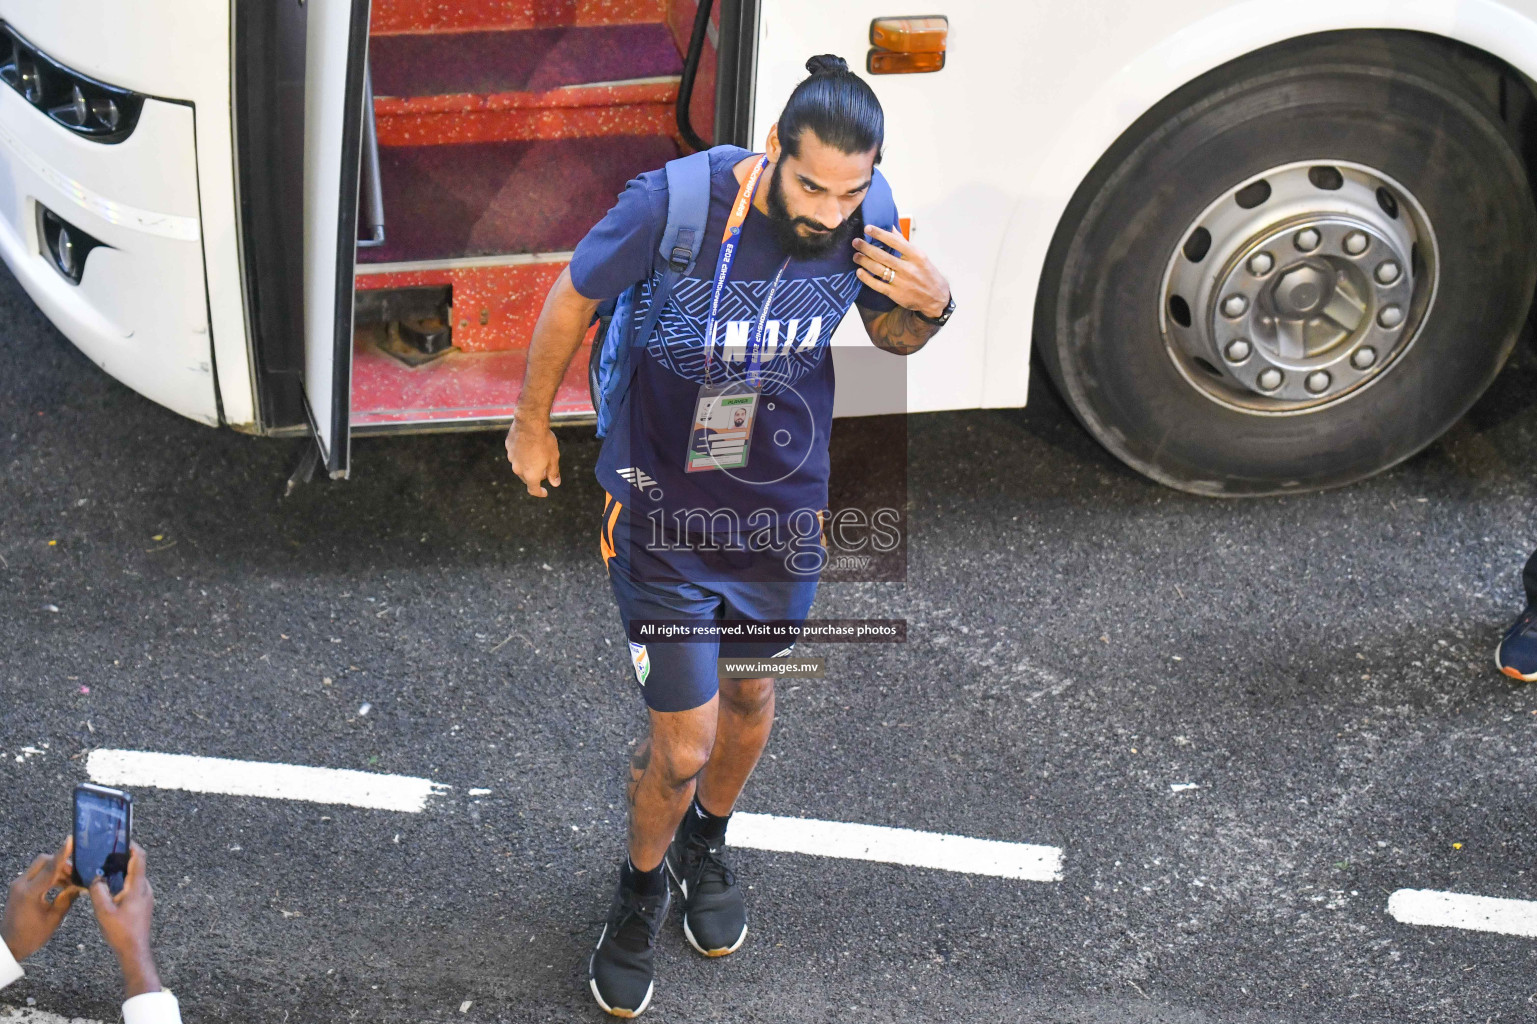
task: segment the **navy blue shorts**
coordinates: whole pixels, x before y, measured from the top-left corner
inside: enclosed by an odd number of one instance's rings
[[[686,554],[657,552],[632,535],[631,517],[622,504],[606,494],[599,545],[618,607],[634,674],[648,708],[661,712],[685,711],[705,704],[718,693],[717,661],[720,657],[767,658],[790,654],[793,645],[783,641],[759,642],[724,640],[638,644],[630,641],[630,623],[639,620],[677,620],[704,623],[733,620],[802,622],[807,616],[817,589],[818,577],[815,573],[764,571],[784,564],[789,550],[735,553],[735,562],[722,571],[719,563],[702,566]],[[636,535],[648,529],[643,518],[633,525]]]

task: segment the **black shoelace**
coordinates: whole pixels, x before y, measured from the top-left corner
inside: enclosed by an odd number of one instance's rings
[[[623,902],[621,911],[614,925],[612,935],[616,941],[623,937],[631,942],[640,937],[632,931],[626,933],[626,926],[633,922],[639,924],[644,932],[643,940],[646,946],[652,945],[661,925],[661,913],[666,901],[660,897],[644,897],[633,894],[627,894],[627,898]]]
[[[716,891],[729,887],[735,883],[734,873],[719,857],[720,847],[712,844],[709,839],[701,835],[695,834],[689,838],[687,848],[693,863],[689,881],[690,894],[702,891],[705,884],[710,883],[718,887]]]

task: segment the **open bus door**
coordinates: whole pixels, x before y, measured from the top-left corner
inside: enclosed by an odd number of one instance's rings
[[[303,364],[301,374],[306,412],[326,471],[335,479],[348,474],[350,447],[349,413],[352,360],[354,280],[361,151],[364,119],[369,0],[306,0],[303,159]]]
[[[241,245],[260,432],[274,436],[314,436],[317,445],[295,470],[289,485],[309,477],[317,463],[338,479],[348,474],[352,361],[353,288],[370,0],[235,0],[234,120]]]
[[[323,459],[332,477],[346,473],[348,435],[508,427],[542,299],[583,236],[635,175],[715,139],[748,142],[756,6],[749,0],[665,6],[648,0],[639,9],[593,9],[572,25],[568,0],[552,4],[443,5],[434,0],[381,1],[363,39],[363,5],[354,0],[235,0],[235,117],[243,252],[259,434],[314,438],[289,480],[296,487]],[[592,419],[584,353],[572,364],[551,414],[569,423]]]

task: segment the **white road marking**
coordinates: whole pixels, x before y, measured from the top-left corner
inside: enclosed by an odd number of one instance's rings
[[[739,812],[731,816],[727,842],[731,846],[841,858],[873,861],[1034,881],[1057,881],[1061,878],[1062,850],[1056,847],[973,838],[890,827]]]
[[[1403,924],[1465,929],[1528,937],[1537,937],[1537,901],[1489,897],[1431,890],[1400,889],[1391,894],[1388,903],[1388,913]]]
[[[87,773],[93,781],[107,785],[172,789],[194,792],[293,800],[418,813],[426,809],[429,800],[450,788],[427,779],[358,771],[130,750],[98,749],[87,757]],[[1062,850],[1057,847],[983,839],[890,827],[739,812],[732,816],[728,842],[739,847],[881,862],[1032,881],[1057,881],[1061,878]],[[468,791],[478,797],[490,791],[479,788]]]
[[[1185,782],[1187,783],[1175,783],[1170,785],[1170,790],[1175,793],[1198,789],[1200,784]]]
[[[128,750],[98,749],[87,758],[87,772],[93,781],[106,785],[165,788],[195,792],[294,800],[416,813],[424,810],[429,799],[450,788],[423,778],[357,771]]]
[[[11,1007],[0,1003],[0,1024],[103,1024],[101,1022],[85,1018],[68,1018],[32,1008]]]

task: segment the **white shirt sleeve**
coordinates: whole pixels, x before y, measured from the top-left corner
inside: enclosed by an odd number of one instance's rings
[[[0,990],[24,976],[24,972],[4,941],[0,939]]]
[[[178,1001],[172,992],[165,990],[155,992],[143,993],[129,999],[122,1004],[123,1024],[181,1024]]]

